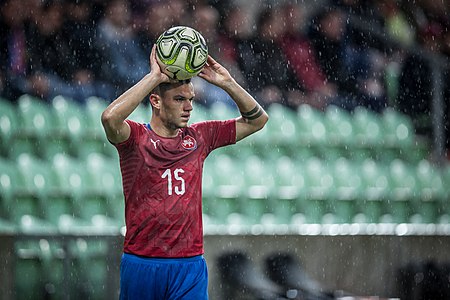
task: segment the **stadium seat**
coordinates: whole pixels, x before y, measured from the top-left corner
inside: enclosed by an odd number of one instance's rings
[[[75,148],[76,154],[80,159],[86,160],[91,153],[100,153],[112,157],[117,157],[117,152],[107,139],[101,122],[101,115],[108,105],[107,102],[99,98],[93,96],[86,99],[85,112],[87,116],[88,124],[88,130],[85,131],[82,142],[78,143]],[[139,108],[138,111],[133,114],[133,118],[139,122],[144,119],[142,111],[146,108]],[[143,122],[148,122],[148,120],[144,120]]]
[[[96,97],[92,96],[88,98],[87,97],[85,107],[85,112],[87,116],[89,124],[89,132],[90,138],[101,138],[104,134],[101,122],[101,116],[104,110],[105,110],[109,103],[103,99]]]
[[[297,112],[297,120],[299,128],[299,134],[300,144],[311,144],[311,146],[322,146],[328,143],[327,129],[324,122],[324,117],[323,113],[312,107],[306,104],[303,104],[298,107]]]
[[[385,140],[389,146],[400,147],[409,147],[413,145],[413,139],[415,134],[413,125],[410,119],[406,116],[392,108],[388,108],[383,111],[381,119],[383,128],[383,133]]]
[[[231,157],[225,154],[221,154],[214,157],[209,157],[215,159],[208,160],[206,164],[208,168],[209,179],[213,181],[214,193],[209,199],[206,204],[208,207],[209,215],[217,222],[221,224],[226,224],[230,215],[239,213],[239,201],[243,195],[244,183],[244,178],[243,171],[237,167],[239,164]]]
[[[194,100],[193,105],[193,109],[191,113],[190,120],[190,124],[191,124],[207,120],[212,119],[210,109],[201,104],[197,103]]]
[[[85,166],[88,172],[90,185],[89,188],[95,195],[102,195],[106,200],[105,204],[95,197],[88,203],[84,202],[83,215],[92,217],[93,215],[98,214],[105,215],[116,220],[122,225],[124,221],[124,202],[119,162],[115,159],[110,158],[104,155],[97,153],[92,153],[87,158]]]
[[[270,201],[274,196],[274,190],[275,186],[274,175],[267,162],[263,160],[257,155],[249,156],[243,161],[244,181],[245,186],[244,189],[244,195],[241,200],[240,210],[250,224],[260,223],[262,216],[266,213],[273,213],[273,208],[270,203]]]
[[[336,160],[332,168],[334,188],[335,191],[332,196],[332,212],[335,216],[335,223],[351,223],[357,211],[357,204],[362,196],[362,185],[360,176],[357,167],[345,158],[341,158]]]
[[[17,110],[15,106],[11,103],[6,100],[7,99],[0,98],[0,156],[7,156],[9,152],[8,147],[10,146],[13,139],[17,132],[19,123]]]
[[[308,223],[322,223],[324,216],[331,212],[329,202],[332,198],[332,194],[334,190],[334,177],[331,170],[329,168],[323,161],[316,157],[311,157],[306,161],[304,170],[307,182],[308,182],[307,189],[307,198],[305,208],[305,218]]]
[[[351,117],[349,113],[343,109],[333,105],[331,105],[326,108],[324,119],[328,133],[328,137],[333,145],[344,147],[347,146],[353,146],[354,142],[353,126]]]
[[[18,100],[18,104],[17,106],[20,119],[21,128],[17,137],[20,139],[27,139],[32,140],[36,149],[36,153],[43,153],[42,147],[44,147],[49,139],[54,139],[57,132],[57,129],[55,117],[51,108],[47,103],[39,99],[34,98],[28,95],[22,95]]]
[[[354,133],[355,146],[363,148],[374,148],[376,151],[383,146],[383,142],[382,127],[380,117],[373,112],[366,108],[361,106],[357,106],[354,111],[352,118]]]
[[[234,108],[222,102],[213,102],[209,108],[210,116],[211,119],[220,120],[226,120],[233,119],[239,116],[240,114],[237,108]]]
[[[287,156],[282,156],[275,161],[275,165],[271,168],[274,172],[275,188],[275,194],[272,201],[273,211],[277,223],[281,223],[288,224],[292,222],[292,217],[297,214],[301,214],[304,215],[304,208],[307,185],[306,179],[303,173],[303,168],[300,162],[292,159]]]
[[[6,203],[12,200],[15,194],[19,188],[21,180],[19,179],[19,175],[16,164],[12,161],[7,159],[0,158],[0,188],[1,186],[0,198],[2,201],[2,203]]]
[[[0,160],[0,185],[2,188],[0,196],[1,202],[2,215],[12,222],[17,223],[23,215],[28,214],[42,217],[42,212],[40,202],[36,194],[32,190],[28,189],[23,175],[15,162],[10,160]]]
[[[426,223],[433,223],[437,222],[438,216],[438,211],[441,210],[441,204],[447,200],[443,182],[441,172],[427,160],[421,160],[416,166],[416,171],[417,187],[419,194],[419,200],[414,203],[414,214],[419,217],[419,222]]]
[[[108,197],[105,196],[105,192],[95,188],[84,163],[59,152],[52,160],[52,165],[58,177],[58,187],[65,193],[70,194],[71,200],[73,204],[73,214],[84,219],[89,220],[96,214],[102,214],[111,216],[110,208],[108,206]]]
[[[418,196],[417,184],[414,169],[408,164],[406,162],[399,159],[395,159],[390,163],[388,171],[389,172],[390,194],[387,202],[388,208],[388,213],[392,216],[394,223],[402,223],[409,222],[412,214],[412,203],[417,202]]]
[[[267,110],[270,117],[270,119],[266,126],[267,130],[268,138],[270,142],[269,144],[275,144],[288,149],[290,154],[294,153],[297,147],[301,143],[298,137],[297,118],[296,113],[290,109],[283,105],[278,103],[272,103]]]
[[[73,208],[70,196],[70,191],[65,191],[58,188],[58,180],[56,174],[53,169],[50,162],[45,161],[26,154],[23,154],[17,158],[19,170],[24,179],[25,189],[33,198],[28,200],[34,203],[36,212],[32,212],[55,224],[56,224],[60,215],[64,213],[73,213]],[[20,204],[17,205],[23,206],[25,200],[19,198]]]
[[[360,174],[362,183],[363,195],[358,204],[359,210],[364,218],[361,222],[376,223],[380,222],[381,218],[386,212],[385,202],[387,201],[389,194],[389,180],[387,172],[384,165],[379,163],[373,159],[369,158],[362,162],[360,169]]]
[[[44,155],[50,160],[56,153],[77,154],[72,152],[72,149],[78,145],[88,135],[87,131],[90,130],[89,125],[88,118],[84,108],[72,100],[61,96],[57,96],[50,102],[56,118],[57,135],[58,140],[51,145],[47,145],[44,149]]]

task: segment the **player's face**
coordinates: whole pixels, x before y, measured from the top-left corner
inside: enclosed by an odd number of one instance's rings
[[[179,86],[172,89],[167,90],[162,97],[161,107],[160,114],[161,119],[167,128],[174,130],[177,129],[182,128],[187,126],[189,121],[191,112],[193,108],[192,103],[195,95],[194,90],[192,83],[188,83]]]

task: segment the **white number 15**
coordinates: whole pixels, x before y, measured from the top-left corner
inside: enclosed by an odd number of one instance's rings
[[[179,175],[184,173],[184,169],[178,168],[173,171],[173,179],[172,176],[172,172],[170,169],[166,169],[164,173],[161,176],[162,179],[167,178],[168,184],[168,195],[172,195],[174,190],[177,195],[183,195],[185,192],[185,182],[183,178]],[[173,186],[174,184],[178,184],[174,187]],[[176,181],[175,183],[173,182]]]

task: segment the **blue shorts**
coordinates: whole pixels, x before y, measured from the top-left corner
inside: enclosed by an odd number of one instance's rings
[[[126,300],[145,299],[150,300],[189,299],[208,300],[208,274],[206,262],[202,255],[188,258],[144,258],[130,254],[124,253],[121,260],[120,279],[120,300]]]

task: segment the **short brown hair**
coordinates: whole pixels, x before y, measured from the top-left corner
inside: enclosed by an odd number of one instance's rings
[[[175,82],[164,82],[160,84],[153,89],[151,93],[154,94],[161,96],[167,91],[174,88],[178,87],[182,85],[191,83],[191,79],[185,79],[187,80],[182,80]]]

